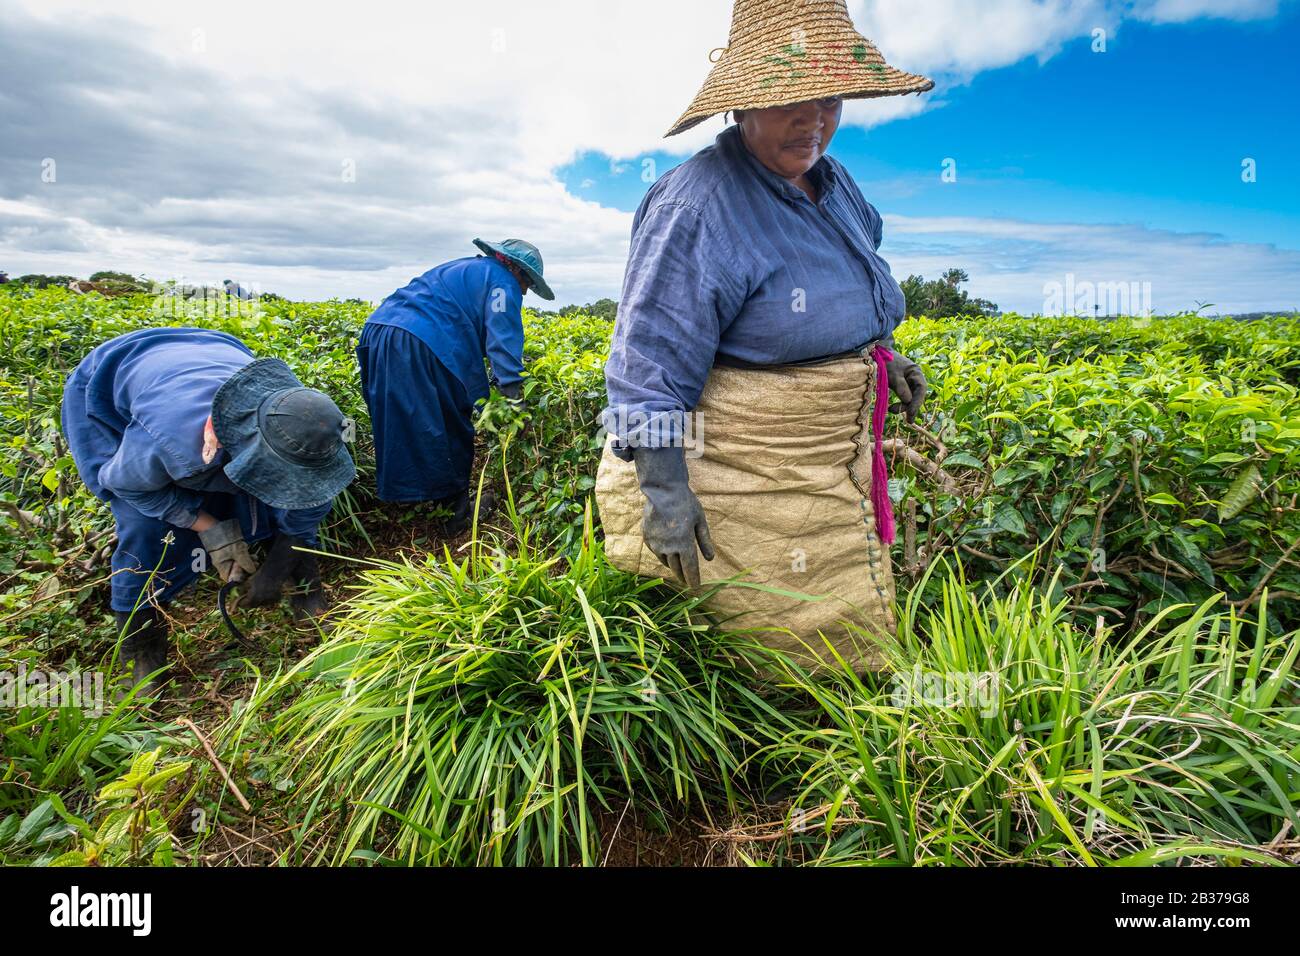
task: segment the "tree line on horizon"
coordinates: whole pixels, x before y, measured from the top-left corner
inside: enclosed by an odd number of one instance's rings
[[[973,298],[960,286],[970,280],[966,270],[951,268],[937,279],[927,281],[921,275],[909,275],[900,285],[904,293],[908,315],[923,315],[934,318],[993,316],[1001,313],[994,302],[979,298]],[[153,290],[153,283],[148,279],[117,271],[103,270],[92,274],[88,281],[115,294],[147,293]],[[538,310],[538,315],[553,315],[565,317],[579,313],[594,316],[613,322],[617,316],[618,301],[606,297],[584,304],[571,304],[556,310]],[[80,280],[77,276],[64,275],[28,274],[12,279],[0,271],[0,282],[12,282],[39,289],[52,286],[63,287]],[[348,302],[360,302],[354,298]]]

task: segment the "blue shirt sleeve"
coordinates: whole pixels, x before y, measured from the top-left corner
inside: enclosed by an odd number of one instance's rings
[[[521,381],[523,377],[523,353],[524,337],[522,321],[522,290],[511,275],[508,283],[489,285],[484,306],[484,321],[487,356],[491,366],[493,377],[499,384],[508,385]]]
[[[652,207],[635,226],[610,355],[605,368],[609,406],[603,416],[605,428],[615,436],[615,452],[625,458],[630,456],[629,446],[655,447],[680,441],[684,413],[694,409],[716,357],[720,337],[740,310],[746,297],[744,274],[726,239],[710,228],[704,212],[688,202],[666,201]]]
[[[100,468],[98,479],[105,491],[120,499],[146,516],[159,519],[178,527],[189,528],[196,522],[203,494],[176,485],[168,469],[168,453],[162,444],[138,421],[132,421],[125,431],[116,454]]]

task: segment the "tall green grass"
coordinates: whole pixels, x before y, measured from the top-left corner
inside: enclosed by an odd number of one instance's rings
[[[592,538],[589,513],[582,546],[568,563],[537,549],[523,528],[510,555],[477,541],[466,555],[367,564],[358,590],[332,635],[294,670],[261,689],[232,732],[239,737],[293,694],[298,696],[263,727],[271,750],[284,752],[304,856],[322,862],[376,861],[427,864],[597,864],[603,840],[596,819],[633,801],[640,812],[674,814],[736,808],[745,782],[739,776],[747,756],[771,740],[771,728],[795,729],[788,693],[764,689],[758,675],[772,653],[757,646],[721,638],[708,627],[695,599],[672,594],[611,568]],[[311,842],[322,829],[332,835],[317,848]]]
[[[848,673],[818,685],[792,671],[791,682],[814,696],[827,724],[791,733],[760,756],[796,782],[798,795],[788,815],[791,834],[783,849],[808,862],[959,865],[1000,863],[1151,864],[1195,856],[1271,862],[1283,858],[1258,849],[1300,830],[1300,721],[1295,664],[1300,634],[1269,634],[1264,609],[1251,621],[1212,597],[1171,627],[1163,614],[1123,641],[1100,621],[1094,631],[1080,631],[1065,616],[1065,603],[1019,582],[1004,597],[967,582],[959,568],[939,574],[940,602],[922,608],[914,593],[902,617],[893,676],[863,681]]]
[[[264,719],[267,749],[285,754],[303,858],[315,861],[501,865],[599,863],[604,839],[597,822],[630,800],[639,810],[680,817],[683,809],[723,830],[754,861],[824,865],[1153,864],[1199,858],[1276,863],[1293,851],[1300,791],[1300,706],[1294,669],[1300,636],[1269,634],[1266,615],[1250,620],[1211,599],[1175,623],[1166,614],[1124,639],[1104,624],[1080,631],[1059,599],[1020,580],[1005,593],[967,583],[960,567],[932,570],[942,600],[923,607],[915,591],[905,606],[889,674],[811,676],[786,657],[711,631],[695,600],[666,593],[610,568],[589,530],[571,565],[536,551],[524,530],[514,556],[475,544],[467,556],[371,565],[335,634],[292,672],[265,685],[232,730],[242,736]],[[761,843],[734,827],[741,817],[768,821]],[[763,791],[785,794],[778,807]]]

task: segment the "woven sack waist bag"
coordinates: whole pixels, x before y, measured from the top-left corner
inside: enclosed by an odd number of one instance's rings
[[[705,513],[716,554],[714,561],[700,560],[702,586],[711,586],[704,606],[723,631],[743,632],[813,668],[842,667],[837,657],[859,672],[883,667],[879,641],[895,634],[895,590],[888,550],[878,531],[872,492],[872,449],[880,446],[871,426],[877,402],[888,401],[887,390],[878,388],[881,367],[868,350],[812,365],[741,369],[717,365],[711,372],[695,412],[693,441],[687,452],[690,485]],[[668,570],[644,544],[641,527],[645,502],[637,481],[635,465],[612,454],[612,437],[606,440],[595,487],[608,558],[616,568],[642,576],[671,578]]]

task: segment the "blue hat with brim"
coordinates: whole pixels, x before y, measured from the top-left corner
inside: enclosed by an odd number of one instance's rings
[[[350,423],[329,396],[303,386],[282,359],[259,359],[242,368],[217,391],[212,404],[213,429],[231,459],[224,467],[225,474],[236,486],[273,508],[296,510],[314,508],[332,501],[356,477],[355,465],[346,447],[345,435]]]
[[[475,238],[473,242],[481,250],[489,255],[499,253],[521,268],[529,277],[534,292],[547,301],[555,299],[554,293],[543,278],[543,260],[537,247],[525,241],[517,239],[509,239],[496,243]]]

